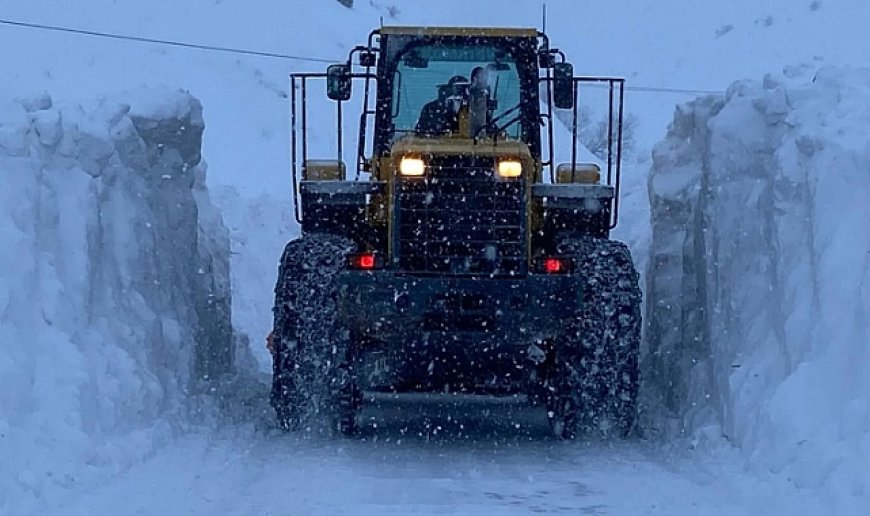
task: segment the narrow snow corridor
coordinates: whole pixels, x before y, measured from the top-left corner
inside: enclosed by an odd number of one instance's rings
[[[618,224],[611,236],[629,246],[644,292],[640,434],[631,440],[555,440],[542,412],[518,400],[407,397],[364,409],[362,435],[353,439],[279,432],[269,403],[273,358],[262,341],[272,327],[277,267],[284,245],[301,234],[292,202],[290,73],[323,72],[380,25],[539,27],[542,2],[442,0],[201,1],[31,0],[6,4],[0,24],[0,58],[7,73],[0,87],[0,516],[449,515],[635,515],[870,516],[870,238],[870,72],[865,41],[870,2],[857,0],[675,2],[547,0],[547,32],[580,74],[626,77],[626,140]],[[335,107],[319,84],[310,94],[310,158],[335,157]],[[579,95],[581,143],[609,135],[587,94]],[[287,59],[147,43],[148,38],[293,56]],[[343,128],[345,160],[351,164],[358,134],[355,123]],[[555,131],[569,135],[573,117],[556,109]],[[357,97],[345,103],[344,120],[359,121]],[[568,161],[566,147],[558,146],[549,161]],[[131,41],[84,32],[117,34]]]

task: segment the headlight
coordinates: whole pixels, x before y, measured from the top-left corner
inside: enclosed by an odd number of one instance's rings
[[[521,176],[522,170],[522,166],[521,162],[514,160],[504,160],[499,162],[497,167],[499,176],[506,178],[516,178]]]
[[[401,159],[399,170],[401,175],[406,176],[423,176],[425,172],[425,164],[423,160],[418,158],[405,157]]]

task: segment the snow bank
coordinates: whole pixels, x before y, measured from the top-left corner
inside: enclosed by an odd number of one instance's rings
[[[131,94],[132,102],[105,98],[90,105],[55,105],[49,96],[0,104],[0,414],[0,514],[24,514],[63,499],[65,490],[77,489],[126,467],[172,433],[191,411],[187,395],[229,369],[232,359],[229,280],[229,239],[218,212],[209,202],[200,155],[203,126],[200,103],[186,93],[160,90]]]
[[[733,83],[726,95],[705,97],[679,107],[665,141],[655,148],[649,186],[652,214],[652,237],[647,289],[650,385],[659,390],[660,402],[681,417],[682,428],[699,436],[718,430],[709,423],[721,420],[723,433],[743,449],[753,464],[782,473],[799,487],[823,488],[834,495],[843,515],[852,505],[866,509],[870,496],[870,379],[868,372],[870,325],[870,139],[870,70],[827,69],[820,71],[809,84],[796,85],[787,77]]]

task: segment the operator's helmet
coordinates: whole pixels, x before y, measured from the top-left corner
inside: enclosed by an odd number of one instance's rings
[[[469,82],[467,78],[461,75],[457,75],[450,78],[446,84],[439,85],[438,89],[439,91],[439,99],[445,102],[448,98],[457,96],[464,95]]]

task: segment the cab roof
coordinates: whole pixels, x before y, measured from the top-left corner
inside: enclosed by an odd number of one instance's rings
[[[538,34],[537,29],[531,28],[511,28],[489,27],[439,27],[417,26],[384,26],[379,29],[380,34],[387,35],[435,36],[468,36],[493,37],[536,38]]]

